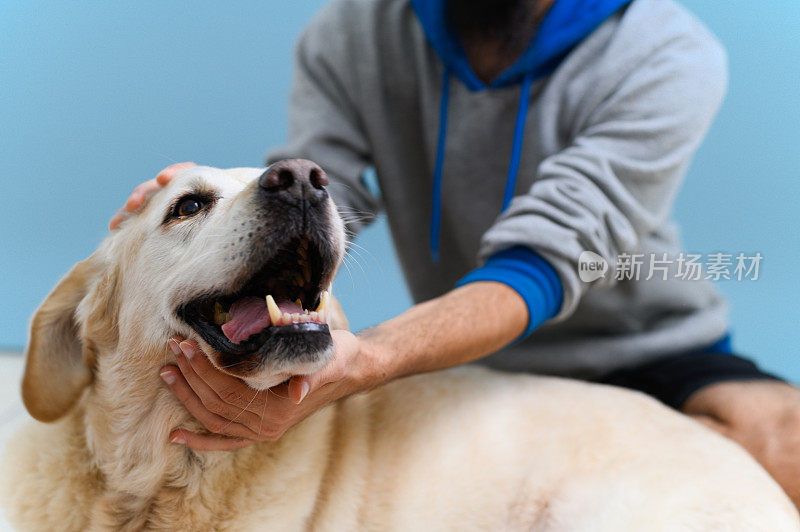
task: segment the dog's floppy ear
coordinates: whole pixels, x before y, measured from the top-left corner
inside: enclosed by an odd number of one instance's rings
[[[36,419],[46,422],[55,421],[67,413],[92,379],[95,347],[89,342],[83,342],[76,311],[84,298],[100,299],[99,288],[110,283],[103,278],[98,258],[94,255],[75,266],[57,285],[37,310],[32,320],[29,343],[26,352],[26,362],[22,385],[22,397],[28,412]]]

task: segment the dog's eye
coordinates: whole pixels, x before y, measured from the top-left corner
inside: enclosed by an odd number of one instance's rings
[[[198,213],[206,206],[206,202],[201,198],[197,196],[188,196],[181,199],[177,202],[173,211],[173,217],[178,218],[190,217]]]
[[[205,205],[203,201],[196,197],[190,197],[182,199],[176,206],[175,215],[182,217],[186,217],[191,216],[199,212]]]
[[[217,198],[213,194],[199,193],[191,193],[177,199],[168,210],[162,223],[166,224],[174,220],[178,221],[195,216],[202,212],[211,209]]]

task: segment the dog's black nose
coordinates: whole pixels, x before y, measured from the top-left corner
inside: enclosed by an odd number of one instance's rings
[[[314,162],[302,159],[286,159],[273,164],[259,177],[259,187],[269,196],[283,197],[288,200],[307,201],[311,203],[316,203],[328,197],[325,187],[329,184],[328,178],[322,169]]]

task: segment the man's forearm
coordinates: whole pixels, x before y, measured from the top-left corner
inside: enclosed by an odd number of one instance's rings
[[[446,368],[473,361],[497,350],[517,338],[525,330],[528,320],[528,311],[524,300],[512,289],[502,283],[492,282],[476,282],[468,284],[430,301],[419,304],[397,317],[359,334],[361,361],[367,365],[365,371],[372,386],[402,376]]]

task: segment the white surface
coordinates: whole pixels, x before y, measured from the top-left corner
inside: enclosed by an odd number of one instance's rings
[[[19,353],[0,352],[0,453],[4,453],[6,443],[14,432],[29,418],[21,402],[20,389],[20,383],[23,367],[23,356]],[[3,517],[2,505],[0,503],[0,532],[11,531],[14,530]]]

